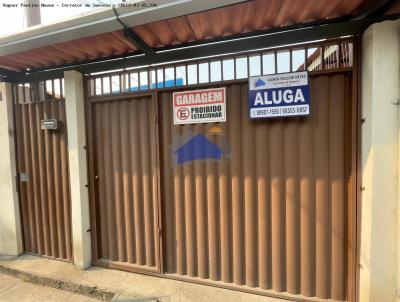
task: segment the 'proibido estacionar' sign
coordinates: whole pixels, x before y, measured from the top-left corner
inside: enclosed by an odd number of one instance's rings
[[[308,74],[305,70],[304,72],[298,72],[261,76],[249,77],[249,104],[250,118],[254,119],[267,118],[287,117],[292,116],[304,116],[310,114],[310,99]]]
[[[221,88],[205,89],[200,90],[186,91],[173,93],[173,107],[174,123],[175,125],[184,124],[207,123],[214,122],[222,122],[226,121],[226,98],[225,87]]]

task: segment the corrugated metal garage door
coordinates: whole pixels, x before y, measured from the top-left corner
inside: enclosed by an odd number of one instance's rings
[[[47,94],[43,83],[37,84],[23,87],[19,85],[14,85],[16,134],[17,140],[17,160],[18,166],[20,198],[24,247],[24,252],[72,261],[71,226],[67,135],[65,101],[63,97]],[[58,130],[45,130],[40,128],[42,119],[56,119],[58,123]]]
[[[96,102],[91,104],[93,153],[93,170],[95,182],[94,189],[94,204],[95,221],[91,224],[96,230],[95,262],[109,263],[111,267],[121,265],[141,270],[159,271],[159,241],[158,218],[158,165],[155,114],[155,102],[152,95],[146,95],[141,97],[103,102]]]
[[[338,73],[315,76],[311,80],[312,113],[310,117],[253,121],[248,118],[248,84],[235,84],[227,87],[227,122],[219,124],[220,130],[211,129],[216,124],[206,124],[174,126],[172,119],[172,92],[160,93],[159,98],[161,109],[162,195],[165,271],[169,273],[277,291],[342,301],[348,296],[347,278],[348,270],[349,194],[348,189],[351,164],[352,145],[349,133],[351,109],[351,73]],[[180,137],[201,132],[214,143],[229,145],[230,154],[222,161],[198,161],[177,166],[172,162],[174,142]]]

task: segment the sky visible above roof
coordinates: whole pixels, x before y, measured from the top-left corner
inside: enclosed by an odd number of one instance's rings
[[[118,5],[118,3],[127,2],[129,1],[115,0],[41,0],[41,3],[46,4],[53,4],[57,7],[41,7],[41,23],[46,24],[53,23],[68,18],[76,16],[100,9],[99,5],[105,4]],[[25,1],[21,0],[0,0],[0,36],[6,35],[23,30],[25,27],[24,14],[24,10],[21,4]],[[75,7],[71,5],[82,5],[79,7]],[[13,7],[12,4],[17,5],[17,7]]]

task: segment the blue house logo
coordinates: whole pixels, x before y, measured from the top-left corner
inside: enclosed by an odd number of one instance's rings
[[[210,159],[215,160],[220,160],[224,153],[224,151],[222,150],[201,133],[198,133],[192,137],[188,140],[176,150],[175,149],[174,153],[177,157],[177,164],[182,164],[198,160],[206,160]]]
[[[261,79],[259,79],[255,82],[255,86],[256,88],[261,86],[265,86],[266,83]]]

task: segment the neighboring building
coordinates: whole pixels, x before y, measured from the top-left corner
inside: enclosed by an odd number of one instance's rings
[[[49,25],[42,25],[17,34],[0,38],[0,141],[2,145],[0,169],[0,254],[15,255],[27,253],[69,262],[83,270],[92,265],[213,286],[268,297],[268,301],[398,301],[400,278],[399,189],[400,1],[332,0],[320,4],[307,0],[257,0],[185,1],[159,0],[153,9],[138,7],[107,9]],[[249,119],[249,85],[258,89],[269,86],[268,79],[292,72],[304,72],[310,95],[310,116]],[[188,93],[188,103],[224,113],[225,122],[175,123],[174,92]],[[184,292],[179,301],[204,301],[208,297]],[[224,100],[215,100],[209,92],[210,88],[223,90]],[[190,117],[195,107],[188,107],[181,111],[182,120]],[[192,90],[203,91],[199,99],[189,98]]]

